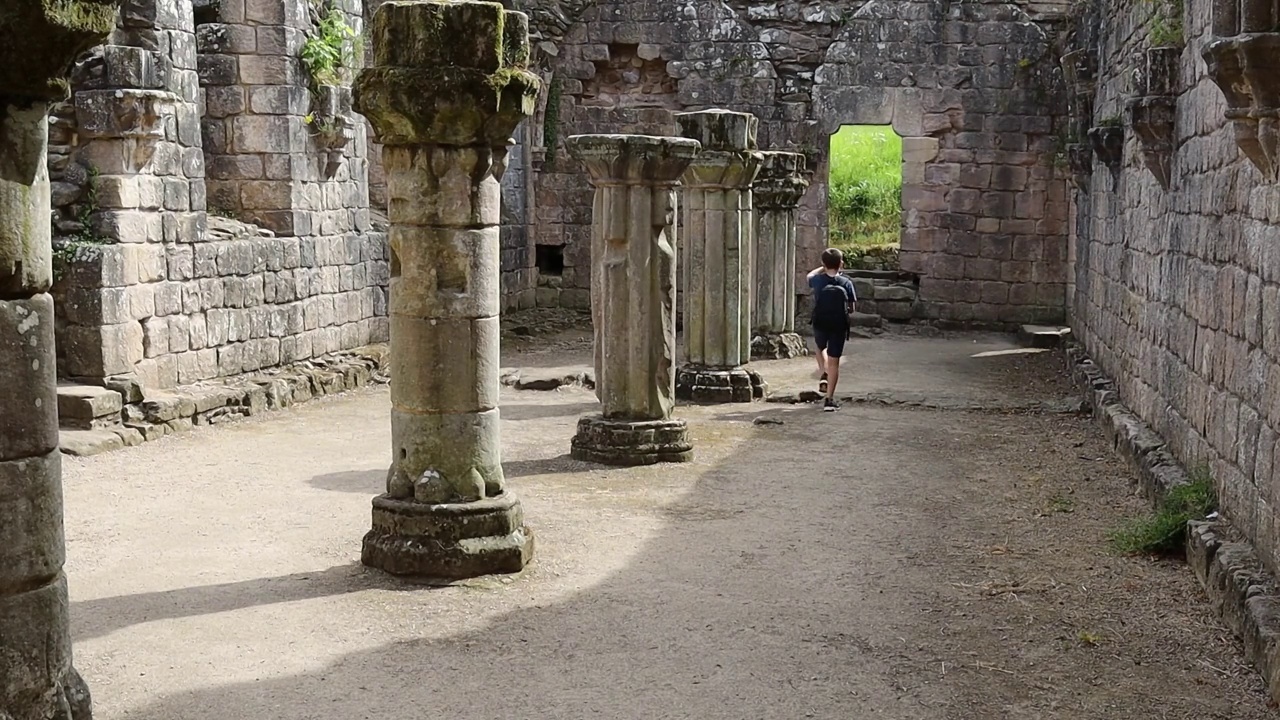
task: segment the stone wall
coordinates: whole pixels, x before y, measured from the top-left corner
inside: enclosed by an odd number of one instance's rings
[[[297,56],[315,22],[313,4],[299,0],[127,0],[112,42],[82,60],[72,78],[72,101],[56,109],[50,135],[59,150],[50,157],[51,171],[62,181],[62,208],[56,208],[60,375],[98,383],[126,375],[153,389],[244,373],[385,340],[387,267],[385,233],[370,222],[364,123],[349,111],[349,89],[311,87]],[[360,0],[341,0],[335,5],[358,31],[362,23]],[[319,116],[333,120],[318,128]]]
[[[1056,71],[1057,6],[1045,18],[1008,3],[879,2],[682,2],[678,0],[610,0],[591,5],[549,50],[550,109],[536,118],[535,152],[545,151],[545,163],[533,178],[534,248],[563,248],[562,291],[542,296],[573,308],[587,305],[590,189],[559,141],[571,134],[605,132],[672,134],[674,111],[722,107],[759,116],[761,148],[805,151],[816,173],[799,215],[797,272],[812,266],[826,242],[826,159],[830,137],[842,124],[888,124],[909,140],[904,193],[903,264],[922,276],[918,317],[968,322],[1008,323],[1061,320],[1065,315],[1067,266],[1065,174],[1059,161],[1063,100]],[[568,1],[530,0],[525,3],[537,22],[540,8],[569,6]]]
[[[1205,464],[1215,477],[1226,518],[1253,541],[1272,571],[1280,570],[1280,464],[1275,456],[1280,420],[1280,205],[1280,188],[1245,158],[1225,117],[1224,95],[1210,77],[1201,51],[1211,39],[1212,0],[1185,0],[1186,47],[1178,58],[1167,189],[1148,166],[1132,123],[1126,123],[1124,150],[1114,170],[1096,161],[1085,192],[1077,193],[1074,329],[1092,357],[1116,381],[1122,401],[1163,435],[1171,452],[1190,467]],[[1141,92],[1139,65],[1150,46],[1149,4],[1104,0],[1096,6],[1098,81],[1092,124],[1124,112],[1126,102]]]
[[[515,136],[516,144],[509,149],[501,179],[502,199],[500,236],[501,298],[503,312],[534,307],[536,277],[534,248],[530,240],[527,200],[529,191],[529,161],[526,131],[519,127]]]

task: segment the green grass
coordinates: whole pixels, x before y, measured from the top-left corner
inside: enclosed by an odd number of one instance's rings
[[[1109,539],[1114,551],[1124,554],[1143,554],[1166,555],[1180,553],[1185,546],[1188,521],[1202,520],[1217,509],[1217,500],[1213,482],[1206,467],[1192,472],[1191,482],[1171,489],[1158,509],[1153,514],[1133,520],[1110,534]]]
[[[902,173],[902,140],[888,126],[844,126],[831,139],[829,182],[830,236],[831,246],[854,252],[862,248],[887,245],[897,246],[900,236]]]

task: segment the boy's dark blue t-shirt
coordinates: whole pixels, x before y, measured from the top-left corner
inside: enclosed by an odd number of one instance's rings
[[[837,285],[845,291],[847,303],[851,304],[856,302],[856,292],[854,284],[848,277],[838,274],[834,276],[829,275],[824,272],[809,278],[809,284],[814,292],[815,306],[813,321],[815,325],[842,325],[847,324],[846,308],[824,308],[821,299],[823,289],[831,285]],[[822,317],[824,312],[831,317],[827,318]]]

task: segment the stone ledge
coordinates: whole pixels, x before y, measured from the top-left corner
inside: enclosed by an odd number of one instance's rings
[[[1209,521],[1188,523],[1186,559],[1205,590],[1213,609],[1242,641],[1246,658],[1262,676],[1272,700],[1280,703],[1280,597],[1275,580],[1266,570],[1253,547],[1232,527],[1220,518]],[[1073,346],[1066,351],[1073,375],[1115,449],[1138,471],[1139,483],[1148,499],[1156,504],[1172,487],[1189,482],[1188,474],[1168,450],[1162,438],[1143,421],[1120,402],[1114,384],[1086,354],[1081,346]]]
[[[1230,526],[1220,520],[1204,522],[1191,522],[1188,529],[1186,551],[1188,561],[1204,588],[1214,610],[1243,642],[1246,658],[1262,676],[1273,701],[1280,702],[1280,597],[1275,580],[1265,569],[1253,548],[1247,543],[1232,540],[1236,534]]]
[[[1084,393],[1084,400],[1100,423],[1114,450],[1128,461],[1137,473],[1143,494],[1155,505],[1175,486],[1189,483],[1189,476],[1167,448],[1165,441],[1140,418],[1121,403],[1113,381],[1105,376],[1102,371],[1084,352],[1080,346],[1073,346],[1066,351],[1074,382]]]
[[[158,439],[172,433],[188,431],[197,426],[217,424],[289,407],[312,399],[387,381],[387,346],[379,344],[332,354],[288,366],[216,382],[209,382],[162,391],[150,391],[142,401],[123,405],[123,426],[96,430],[62,430],[61,435],[62,451],[69,455],[89,456]]]

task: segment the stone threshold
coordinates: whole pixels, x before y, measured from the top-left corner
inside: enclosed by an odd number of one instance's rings
[[[1280,703],[1280,590],[1274,577],[1266,569],[1254,547],[1224,519],[1219,519],[1189,524],[1186,548],[1187,561],[1204,589],[1215,612],[1243,643],[1246,658],[1261,675],[1273,701]],[[1082,347],[1075,345],[1066,350],[1073,378],[1085,393],[1085,399],[1115,449],[1137,471],[1142,492],[1155,505],[1172,487],[1190,482],[1189,474],[1169,451],[1162,437],[1119,401],[1115,385],[1085,353]]]
[[[219,424],[282,409],[314,399],[386,382],[389,356],[385,343],[330,354],[282,367],[236,377],[164,390],[135,391],[130,402],[123,403],[118,422],[110,424],[100,423],[92,429],[63,428],[60,432],[61,452],[75,456],[89,456],[140,444],[201,426]]]

